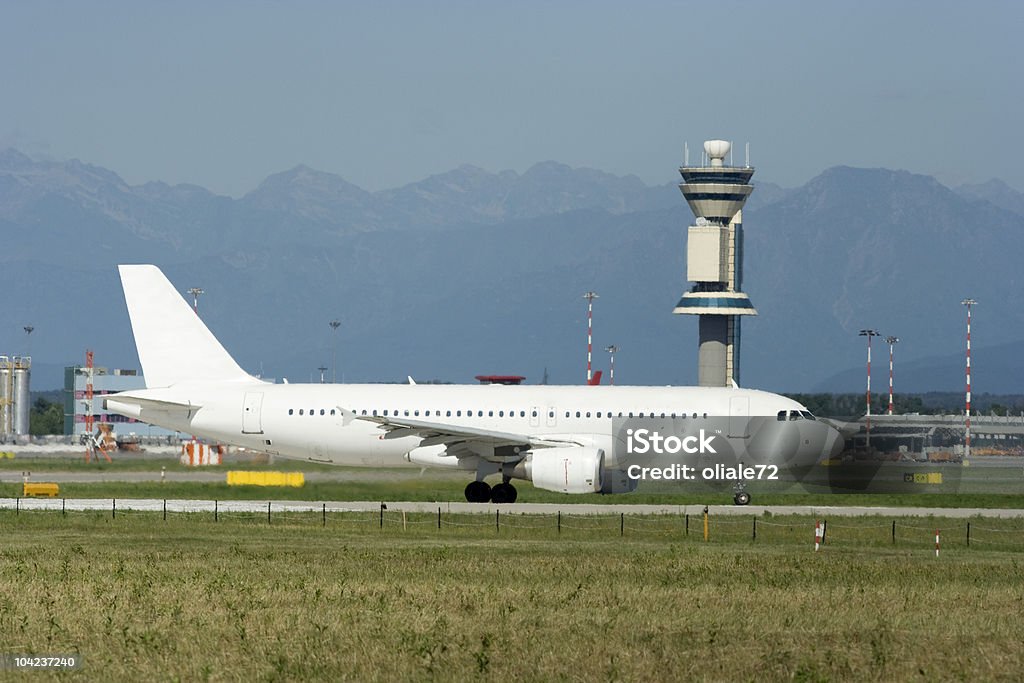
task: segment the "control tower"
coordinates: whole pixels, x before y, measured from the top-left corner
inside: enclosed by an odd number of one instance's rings
[[[757,314],[747,295],[741,291],[743,250],[742,209],[753,188],[749,182],[755,170],[750,166],[738,167],[724,165],[732,144],[721,140],[711,140],[703,143],[707,161],[701,166],[685,165],[679,169],[683,181],[679,186],[697,221],[688,228],[687,251],[687,279],[695,284],[683,295],[672,313],[699,315],[699,345],[698,382],[700,386],[731,386],[734,382],[739,385],[740,333],[740,316]]]

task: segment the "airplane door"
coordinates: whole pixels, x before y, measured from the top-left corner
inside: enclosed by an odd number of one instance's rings
[[[730,398],[729,431],[728,438],[747,438],[749,434],[749,397],[743,396]]]
[[[261,411],[263,396],[263,392],[246,392],[244,399],[243,409],[242,434],[263,434],[261,422]]]
[[[530,427],[539,427],[540,421],[540,410],[539,406],[534,406],[531,408]]]

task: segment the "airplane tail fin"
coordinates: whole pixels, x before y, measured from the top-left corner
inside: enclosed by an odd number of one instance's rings
[[[183,382],[231,381],[252,382],[258,381],[240,368],[158,267],[151,265],[119,265],[119,271],[140,361],[147,388],[164,387]]]

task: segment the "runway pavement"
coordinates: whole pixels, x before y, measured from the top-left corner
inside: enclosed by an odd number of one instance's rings
[[[378,501],[238,501],[135,499],[118,499],[0,498],[0,509],[68,511],[140,511],[161,512],[165,505],[168,512],[230,512],[266,513],[270,504],[271,513],[321,511],[336,513],[380,512],[382,502]],[[531,514],[618,515],[698,515],[704,513],[704,505],[572,504],[519,503],[504,505],[451,502],[386,501],[387,511],[434,513],[440,508],[447,513],[493,513],[498,509],[504,514]],[[707,508],[711,515],[763,516],[767,512],[773,515],[798,515],[852,517],[877,516],[885,517],[1004,518],[1024,518],[1024,509],[820,506],[744,506],[714,505]]]

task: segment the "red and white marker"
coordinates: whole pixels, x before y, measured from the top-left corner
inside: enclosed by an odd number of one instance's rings
[[[967,307],[966,359],[966,382],[965,405],[965,439],[964,462],[969,461],[970,455],[971,437],[970,433],[971,415],[971,306],[977,304],[975,299],[968,298],[960,302]]]
[[[815,552],[819,552],[818,551],[823,540],[823,535],[824,529],[823,525],[820,521],[816,521],[815,526]]]
[[[587,342],[587,383],[589,386],[592,382],[592,322],[593,300],[599,298],[596,292],[592,291],[588,291],[583,296],[588,302],[588,306],[587,321],[588,325]]]
[[[940,548],[940,534],[938,528],[935,533],[935,556],[938,557]]]

